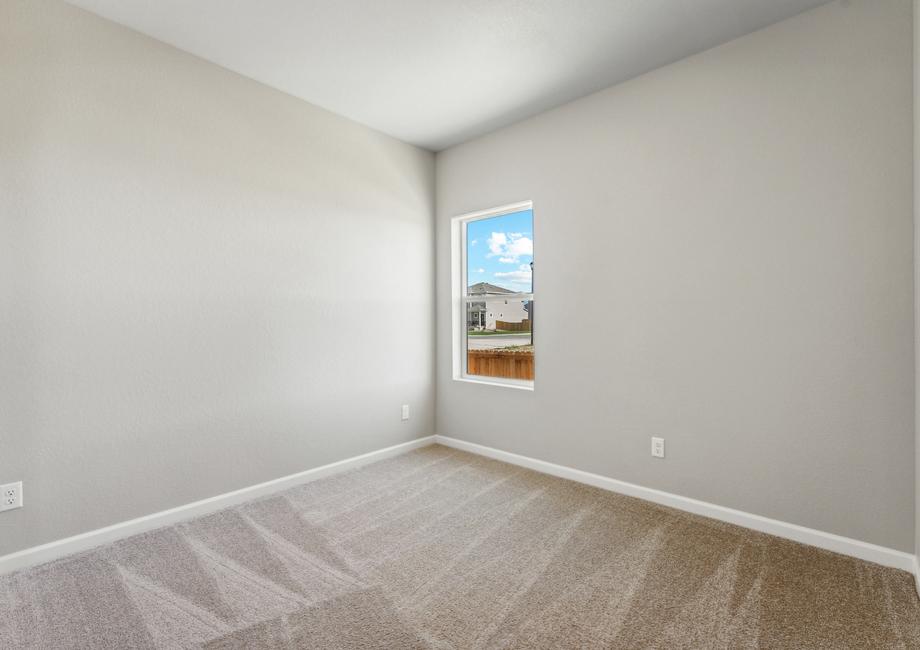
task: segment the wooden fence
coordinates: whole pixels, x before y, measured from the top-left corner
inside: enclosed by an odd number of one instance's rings
[[[534,380],[534,351],[494,350],[469,350],[467,372],[470,375],[528,380]]]
[[[497,330],[519,332],[529,332],[531,329],[531,322],[528,318],[520,322],[508,322],[497,320],[495,329]]]

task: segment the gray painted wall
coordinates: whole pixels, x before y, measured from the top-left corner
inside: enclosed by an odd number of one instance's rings
[[[439,433],[902,550],[914,548],[914,381],[912,189],[911,0],[857,0],[834,3],[437,155],[438,371],[437,427]],[[527,199],[535,201],[536,389],[534,393],[451,381],[450,360],[450,219],[453,215]],[[649,437],[666,437],[667,459],[651,458]]]
[[[915,554],[920,555],[920,264],[918,264],[917,255],[920,250],[920,129],[918,125],[920,121],[920,43],[917,38],[920,34],[920,0],[913,0],[913,41],[914,137],[914,264],[915,269],[914,282],[914,296],[915,310],[914,314],[915,342],[915,464]],[[916,576],[918,592],[920,594],[920,576]]]
[[[60,2],[4,0],[0,12],[0,482],[24,480],[25,509],[0,514],[0,554],[140,516],[433,433],[434,384],[433,331],[433,156]],[[412,404],[412,420],[400,422],[400,404]]]

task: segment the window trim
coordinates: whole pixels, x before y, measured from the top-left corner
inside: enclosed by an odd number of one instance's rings
[[[533,201],[527,200],[454,216],[451,220],[451,297],[452,378],[456,381],[534,391],[534,381],[472,375],[467,374],[466,335],[466,292],[468,279],[467,268],[467,224],[471,222],[527,210],[533,210]],[[509,299],[527,296],[533,301],[533,293],[509,295]]]

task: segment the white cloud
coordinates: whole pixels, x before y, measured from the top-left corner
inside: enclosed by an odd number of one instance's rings
[[[480,268],[475,270],[476,273],[485,273],[485,269],[484,268]]]
[[[493,232],[487,241],[490,251],[490,255],[488,256],[502,255],[504,249],[508,242],[505,233],[497,232]]]
[[[514,288],[529,288],[532,277],[532,272],[529,264],[521,264],[518,268],[518,270],[506,272],[495,272],[493,275],[498,281],[509,282],[517,286]]]
[[[533,255],[533,241],[529,238],[522,235],[517,237],[512,237],[512,241],[506,252],[516,256],[523,255]]]
[[[470,243],[471,246],[475,246],[478,242],[478,240],[477,239],[473,239]]]
[[[499,262],[509,264],[514,264],[519,262],[521,256],[533,254],[533,240],[520,233],[509,233],[493,232],[488,240],[490,252],[487,257],[499,256]]]

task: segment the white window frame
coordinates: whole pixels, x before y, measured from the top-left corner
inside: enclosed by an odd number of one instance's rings
[[[477,300],[466,295],[468,282],[467,255],[467,223],[533,209],[533,202],[528,200],[456,216],[451,219],[451,254],[452,336],[452,367],[453,379],[457,381],[534,391],[534,381],[472,375],[467,374],[466,339],[467,335],[466,304]],[[534,293],[516,293],[506,295],[507,299],[534,300]]]

